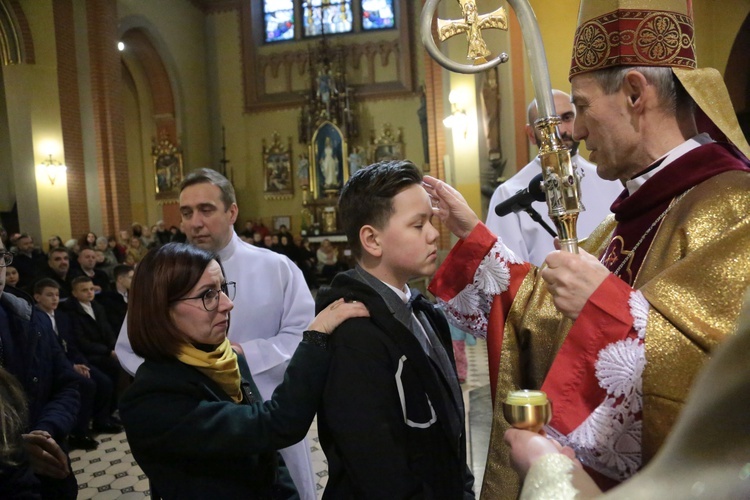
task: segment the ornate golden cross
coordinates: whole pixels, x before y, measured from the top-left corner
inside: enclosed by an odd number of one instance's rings
[[[467,34],[468,48],[467,59],[473,60],[475,65],[486,62],[486,57],[491,54],[480,32],[485,29],[500,29],[507,30],[507,16],[503,6],[491,13],[482,15],[478,14],[475,0],[459,0],[464,18],[457,20],[437,20],[439,40],[442,41],[464,32]]]

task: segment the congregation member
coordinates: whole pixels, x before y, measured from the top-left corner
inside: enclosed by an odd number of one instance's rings
[[[282,255],[241,242],[233,227],[238,215],[235,191],[228,179],[212,169],[199,169],[186,176],[181,185],[179,200],[183,228],[190,244],[217,254],[223,266],[227,280],[237,282],[236,309],[227,335],[234,348],[247,359],[247,363],[263,400],[269,400],[275,388],[281,383],[290,360],[302,338],[302,334],[314,316],[314,302],[300,269]],[[302,439],[299,443],[279,451],[303,500],[315,500],[317,493],[307,439]],[[134,374],[143,360],[133,352],[128,339],[127,320],[120,332],[116,349],[120,361],[127,372]]]
[[[60,299],[63,301],[69,298],[71,294],[71,289],[68,277],[70,266],[70,262],[69,251],[64,247],[57,247],[50,250],[48,254],[46,267],[44,266],[38,277],[40,278],[49,278],[55,281],[59,286]]]
[[[299,497],[286,465],[276,450],[296,443],[304,437],[314,417],[327,374],[330,354],[326,347],[328,336],[344,319],[368,315],[363,304],[335,302],[312,320],[288,365],[283,382],[275,388],[269,401],[264,402],[244,357],[234,351],[227,335],[235,292],[241,286],[227,281],[214,253],[192,245],[171,243],[148,253],[135,272],[127,329],[133,351],[145,359],[122,399],[121,414],[133,455],[150,480],[152,492],[165,499],[220,498],[294,499]]]
[[[114,289],[102,292],[95,299],[103,306],[106,311],[108,320],[113,332],[119,332],[124,322],[128,306],[128,296],[134,272],[133,267],[125,265],[117,265],[114,269],[113,273],[114,277]]]
[[[116,335],[109,324],[106,311],[102,305],[95,301],[95,287],[92,280],[87,276],[78,276],[71,281],[72,296],[64,305],[65,311],[70,315],[73,332],[77,339],[80,350],[90,364],[102,371],[111,381],[115,389],[111,404],[111,412],[116,411],[117,390],[119,386],[121,369],[115,351]]]
[[[12,286],[19,288],[24,288],[32,286],[36,277],[43,268],[46,260],[46,255],[40,250],[34,247],[34,243],[32,237],[25,233],[23,233],[18,236],[15,243],[16,249],[14,253],[14,266],[18,272],[19,278],[18,283]]]
[[[86,247],[81,249],[77,257],[78,267],[70,271],[68,279],[72,282],[76,277],[83,276],[89,277],[94,286],[94,291],[96,294],[100,293],[104,290],[109,290],[110,286],[110,279],[106,272],[101,269],[97,268],[97,255],[95,249]]]
[[[330,287],[320,289],[317,298],[318,311],[342,298],[363,303],[370,313],[370,317],[347,320],[338,328],[330,341],[333,359],[318,415],[318,429],[322,446],[328,461],[329,476],[323,499],[474,498],[472,472],[467,468],[464,405],[455,366],[448,323],[443,315],[415,289],[410,289],[407,284],[410,279],[431,276],[437,267],[438,230],[432,225],[432,209],[418,169],[408,160],[377,163],[357,171],[344,186],[339,203],[343,226],[358,263],[354,269],[336,275]]]
[[[77,375],[56,341],[54,332],[43,322],[43,313],[33,307],[26,301],[4,292],[5,284],[5,266],[12,263],[12,254],[5,250],[4,243],[0,241],[0,366],[16,378],[23,388],[25,398],[28,403],[26,425],[22,435],[26,452],[35,477],[32,491],[38,487],[42,499],[59,500],[76,499],[78,491],[76,479],[71,470],[66,441],[75,423],[80,403],[77,388]]]
[[[585,47],[588,30],[595,25],[615,33],[647,18],[664,19],[687,43],[679,45],[680,57],[670,52],[641,50],[651,58],[614,57],[581,63],[575,50],[570,73],[573,103],[577,111],[572,138],[585,141],[600,178],[623,181],[626,189],[612,206],[613,215],[594,231],[578,254],[556,251],[548,255],[542,270],[518,259],[477,218],[457,191],[432,177],[425,180],[437,204],[436,213],[460,239],[429,286],[454,320],[488,338],[488,349],[499,351],[499,366],[491,367],[496,381],[495,403],[502,402],[510,389],[543,389],[554,403],[554,413],[546,433],[571,449],[604,490],[634,475],[660,448],[683,406],[694,377],[718,343],[733,332],[744,291],[750,281],[750,163],[746,156],[750,148],[741,134],[723,82],[716,70],[696,68],[690,5],[685,0],[617,3],[582,1],[575,47]],[[500,412],[495,412],[484,490],[488,498],[515,498],[518,478],[508,466],[508,449],[501,440],[508,425]],[[632,54],[637,44],[652,46],[656,38],[608,38],[612,54]],[[724,142],[698,132],[695,115],[704,111],[731,142]]]
[[[90,450],[96,449],[99,444],[90,432],[117,433],[123,430],[111,415],[115,406],[113,398],[115,393],[112,381],[101,371],[90,363],[81,352],[77,335],[73,330],[71,319],[65,311],[59,311],[59,286],[53,280],[46,278],[35,283],[34,290],[35,307],[44,313],[49,326],[54,332],[62,350],[78,375],[78,390],[80,398],[80,407],[75,424],[71,431],[68,441],[69,447]]]
[[[488,229],[502,239],[504,244],[521,260],[540,266],[548,254],[554,250],[554,238],[537,222],[524,212],[511,213],[502,217],[496,214],[494,207],[510,198],[520,190],[527,189],[533,178],[543,171],[538,156],[496,189],[490,201],[488,215],[485,223]],[[597,176],[596,167],[578,153],[579,141],[573,140],[573,125],[575,117],[575,111],[569,95],[559,90],[553,89],[553,97],[556,112],[561,120],[558,129],[563,145],[570,150],[571,160],[582,177],[581,182],[582,201],[585,210],[578,215],[577,228],[579,238],[586,238],[610,213],[610,206],[624,188],[620,181],[607,181]],[[525,131],[530,143],[537,146],[542,142],[539,133],[533,126],[538,117],[537,103],[534,99],[527,107],[528,122],[525,126]],[[534,201],[531,206],[548,226],[554,230],[555,226],[550,217],[546,201]]]

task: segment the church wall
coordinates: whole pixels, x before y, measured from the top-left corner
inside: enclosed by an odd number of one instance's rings
[[[307,146],[298,142],[298,126],[300,107],[245,113],[240,35],[240,12],[228,11],[208,15],[207,26],[209,73],[213,75],[208,86],[216,90],[212,98],[216,104],[212,107],[210,119],[214,134],[219,133],[222,125],[226,127],[226,155],[229,160],[228,169],[236,190],[240,212],[237,228],[243,227],[245,220],[261,218],[269,228],[274,216],[291,216],[292,230],[297,233],[301,228],[302,192],[295,174],[293,197],[284,199],[267,199],[264,195],[264,181],[262,165],[262,139],[271,144],[273,132],[279,132],[281,143],[286,144],[288,136],[292,137],[293,174],[296,172],[298,154],[308,154]],[[422,133],[417,114],[421,102],[417,94],[402,98],[362,100],[354,96],[360,131],[359,138],[349,142],[349,148],[355,145],[366,148],[372,128],[379,136],[384,123],[390,123],[395,133],[403,126],[406,156],[420,167],[425,163],[422,147]],[[412,59],[418,68],[417,83],[424,79],[420,51],[416,51]],[[218,159],[221,153],[213,145],[214,158]],[[308,42],[299,42],[295,47],[306,47]],[[290,50],[289,43],[278,50]]]
[[[732,68],[726,68],[729,55],[740,28],[750,12],[750,0],[722,0],[720,9],[715,1],[709,0],[694,0],[693,5],[695,17],[697,58],[699,67],[714,67],[723,74]]]
[[[51,154],[54,160],[64,162],[64,156],[57,77],[54,30],[51,1],[24,2],[23,7],[34,42],[36,57],[35,63],[6,66],[3,71],[9,125],[14,184],[19,213],[19,224],[22,231],[29,232],[39,244],[55,233],[65,238],[70,236],[69,206],[68,202],[66,176],[60,175],[52,186],[44,170],[37,166]]]

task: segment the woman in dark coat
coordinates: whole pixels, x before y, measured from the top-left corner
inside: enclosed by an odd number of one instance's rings
[[[222,268],[212,253],[185,244],[171,243],[149,252],[136,270],[129,298],[128,334],[135,353],[146,359],[121,399],[120,413],[134,457],[151,481],[152,489],[164,498],[298,498],[295,487],[277,450],[292,445],[304,437],[314,417],[327,374],[330,356],[326,349],[329,333],[345,319],[369,315],[361,303],[335,302],[320,313],[311,323],[289,364],[284,381],[275,391],[270,401],[262,402],[244,358],[234,352],[226,336],[235,284],[225,281]]]

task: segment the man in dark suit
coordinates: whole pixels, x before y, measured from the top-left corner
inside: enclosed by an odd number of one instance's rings
[[[97,259],[95,250],[91,248],[82,248],[78,255],[77,261],[79,266],[78,269],[71,270],[70,276],[71,282],[75,277],[82,276],[88,276],[92,281],[94,285],[94,289],[97,294],[110,289],[110,281],[106,272],[101,269],[96,268]]]
[[[111,327],[114,332],[119,332],[125,319],[128,307],[128,295],[134,272],[133,266],[119,265],[114,267],[113,274],[115,283],[114,290],[106,290],[97,295],[96,301],[103,305],[105,310]]]

